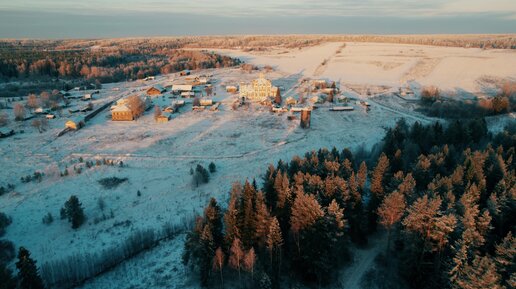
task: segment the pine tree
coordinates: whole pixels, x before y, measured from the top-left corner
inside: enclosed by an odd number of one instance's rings
[[[329,215],[330,215],[334,218],[337,225],[338,229],[343,230],[345,225],[344,215],[343,211],[345,209],[341,209],[335,199],[333,199],[329,206],[327,210]]]
[[[206,287],[208,284],[213,259],[215,255],[215,248],[216,248],[210,226],[209,224],[206,224],[203,229],[200,238],[200,246],[198,255],[201,285]]]
[[[239,203],[242,190],[241,184],[237,182],[233,184],[231,191],[231,195],[228,207],[225,214],[224,213],[225,236],[224,236],[227,247],[229,247],[235,238],[240,238],[240,233],[238,221]]]
[[[15,277],[14,279],[12,271],[2,262],[0,262],[0,281],[1,279],[0,285],[0,289],[15,289],[17,283]]]
[[[221,287],[223,287],[224,286],[222,270],[223,268],[225,257],[225,256],[221,248],[222,247],[218,247],[215,253],[215,255],[213,259],[213,267],[214,271],[219,271],[220,275],[221,283]]]
[[[363,161],[360,165],[357,175],[357,182],[362,191],[364,191],[366,182],[367,180],[367,166],[365,162]]]
[[[369,221],[372,230],[376,229],[377,219],[377,214],[376,212],[378,207],[382,201],[384,197],[385,191],[385,184],[388,183],[388,177],[386,177],[389,169],[389,160],[386,155],[382,153],[382,154],[379,158],[376,166],[372,173],[370,189],[371,193],[371,198],[369,202]]]
[[[247,247],[251,246],[255,236],[255,217],[254,208],[256,191],[253,186],[246,181],[244,185],[243,194],[241,202],[240,221],[240,226],[241,240],[243,244]]]
[[[266,244],[271,256],[271,263],[273,259],[273,255],[277,252],[280,252],[281,247],[283,244],[283,239],[281,231],[278,220],[274,217],[273,217],[270,223],[268,235],[267,236],[267,240]]]
[[[501,289],[505,288],[500,284],[500,275],[496,271],[496,267],[494,263],[489,256],[476,256],[473,261],[471,265],[466,265],[463,276],[455,280],[454,285],[455,288],[466,289],[483,289],[487,288],[496,289]]]
[[[82,204],[80,203],[78,198],[74,195],[72,195],[67,202],[65,202],[64,206],[61,210],[68,219],[69,222],[71,222],[73,230],[78,228],[84,223],[85,219],[84,210],[83,212]]]
[[[42,280],[40,276],[37,268],[36,263],[30,256],[30,252],[26,249],[24,247],[20,247],[18,253],[18,262],[16,262],[16,267],[18,270],[18,275],[20,288],[25,289],[38,289],[45,288]]]
[[[496,246],[495,255],[495,262],[503,280],[504,280],[509,288],[513,285],[510,284],[510,279],[516,272],[516,239],[510,231],[505,238]]]
[[[262,192],[258,192],[256,196],[256,201],[255,208],[256,206],[255,215],[255,222],[254,220],[255,228],[255,232],[254,237],[258,246],[264,246],[267,238],[267,234],[269,226],[270,219],[270,215],[265,203],[265,200]]]
[[[392,227],[399,222],[404,213],[406,206],[405,196],[401,193],[396,191],[386,196],[378,210],[379,221],[387,230],[387,252],[389,251],[390,241],[390,236]]]
[[[229,266],[238,271],[239,276],[239,280],[241,280],[241,278],[240,271],[244,256],[244,252],[240,240],[237,238],[235,238],[230,249],[229,262]]]
[[[490,227],[491,217],[488,211],[486,210],[482,213],[480,213],[478,202],[480,197],[480,192],[477,186],[473,183],[463,195],[460,200],[463,212],[461,222],[464,228],[463,237],[465,242],[475,248],[482,246],[486,242],[485,237]]]
[[[212,236],[213,241],[216,247],[222,246],[223,240],[223,234],[222,230],[223,228],[222,219],[222,215],[221,210],[217,202],[214,198],[211,198],[209,204],[206,208],[204,214],[204,219],[210,227],[210,232]]]
[[[244,258],[243,262],[244,268],[247,272],[251,272],[251,278],[254,279],[254,268],[256,261],[256,256],[255,251],[253,247],[252,246],[245,255]]]
[[[290,194],[291,194],[289,185],[289,181],[288,177],[286,173],[280,174],[282,173],[278,173],[276,176],[274,184],[274,188],[277,194],[277,202],[275,207],[280,209],[284,208],[287,202],[290,198]]]
[[[292,231],[296,234],[300,231],[309,226],[313,224],[316,220],[324,215],[321,207],[313,195],[310,195],[302,193],[298,193],[292,207],[291,224]]]

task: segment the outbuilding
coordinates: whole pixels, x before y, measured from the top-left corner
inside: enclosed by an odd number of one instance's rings
[[[65,124],[65,128],[67,128],[73,130],[77,130],[81,128],[85,125],[84,119],[82,118],[76,118],[74,119],[68,120]]]

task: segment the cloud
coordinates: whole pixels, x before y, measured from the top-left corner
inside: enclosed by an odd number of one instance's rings
[[[257,17],[292,16],[352,16],[367,17],[374,16],[405,17],[428,17],[462,15],[485,13],[502,13],[510,18],[516,16],[516,1],[512,0],[407,0],[307,0],[222,0],[216,1],[208,0],[69,0],[0,0],[0,10],[39,11],[100,15],[146,12],[176,13],[228,17]]]

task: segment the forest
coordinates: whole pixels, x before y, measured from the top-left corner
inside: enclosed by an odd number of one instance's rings
[[[246,288],[284,288],[301,284],[318,287],[334,284],[341,269],[351,264],[353,248],[366,245],[371,236],[380,234],[385,247],[377,257],[382,266],[370,275],[373,288],[514,288],[516,284],[516,242],[515,235],[516,215],[515,158],[516,127],[513,123],[497,134],[489,133],[484,119],[456,120],[444,125],[438,122],[425,126],[417,122],[410,126],[402,120],[394,127],[387,130],[382,142],[373,147],[370,152],[332,149],[322,149],[267,167],[259,187],[256,179],[233,183],[228,204],[221,204],[212,198],[185,240],[183,261],[198,277],[202,285],[208,287],[222,287],[227,283]]]
[[[74,87],[92,83],[98,84],[140,79],[159,74],[166,74],[188,69],[194,70],[199,69],[227,67],[239,65],[240,60],[203,51],[177,49],[181,47],[174,42],[145,42],[131,43],[101,47],[94,46],[80,47],[60,47],[58,42],[3,42],[0,46],[0,82],[17,81],[25,85],[8,84],[2,91],[0,97],[13,97],[21,94],[20,90],[26,90],[31,93],[38,93],[43,90],[62,89],[68,90]]]

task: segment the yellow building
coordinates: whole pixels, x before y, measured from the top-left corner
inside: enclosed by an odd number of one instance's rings
[[[130,108],[128,107],[124,104],[120,105],[118,105],[111,111],[112,115],[112,120],[115,121],[130,121],[134,120],[133,114]]]
[[[240,96],[246,99],[254,101],[262,101],[270,97],[275,97],[279,94],[279,90],[277,87],[273,86],[271,81],[265,78],[263,73],[260,73],[259,78],[254,80],[250,83],[240,83]]]

